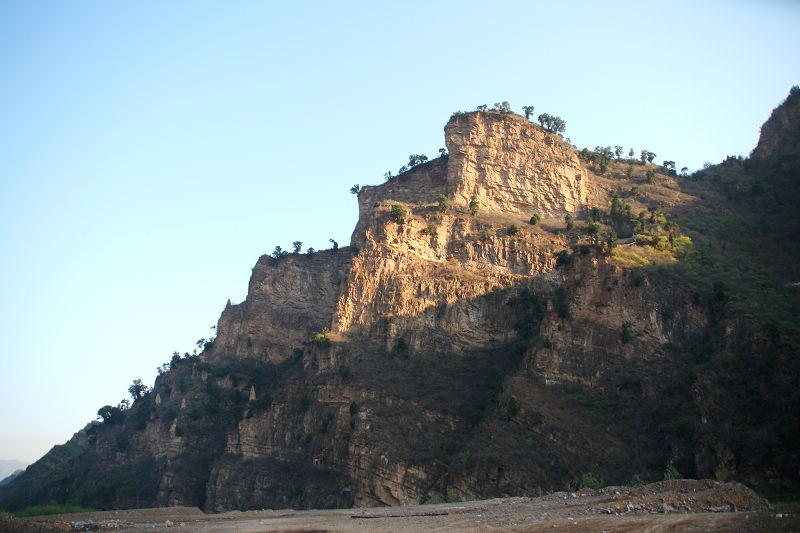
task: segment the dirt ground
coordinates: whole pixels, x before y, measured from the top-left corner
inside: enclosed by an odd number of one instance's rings
[[[708,480],[674,480],[651,484],[644,487],[609,487],[595,491],[587,489],[577,492],[560,492],[537,498],[518,497],[478,501],[414,506],[301,511],[287,510],[269,510],[207,514],[196,508],[171,508],[112,511],[43,517],[20,520],[6,515],[0,518],[0,531],[26,533],[44,531],[209,532],[253,533],[258,532],[421,532],[425,531],[488,532],[498,531],[535,532],[562,529],[575,532],[611,532],[800,531],[800,516],[797,503],[774,507],[743,485],[736,483],[721,483]]]

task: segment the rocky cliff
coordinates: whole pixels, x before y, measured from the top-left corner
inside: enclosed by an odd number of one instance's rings
[[[787,98],[781,105],[774,109],[770,117],[762,127],[758,144],[751,154],[753,158],[761,160],[782,157],[797,158],[800,153],[800,131],[798,127],[800,120],[800,86],[794,86]]]
[[[245,303],[226,309],[218,325],[217,353],[278,361],[291,355],[312,333],[327,329],[336,334],[357,333],[390,347],[400,335],[416,350],[445,350],[484,346],[492,342],[508,342],[513,335],[507,316],[497,311],[497,301],[486,296],[497,290],[523,286],[548,292],[561,283],[561,275],[554,268],[553,248],[565,246],[566,241],[543,231],[525,231],[518,235],[508,235],[511,224],[524,225],[533,213],[562,220],[566,213],[575,213],[600,196],[598,186],[592,183],[574,150],[559,137],[514,114],[472,113],[455,116],[444,128],[449,154],[378,185],[364,187],[359,193],[359,220],[348,248],[316,258],[292,256],[280,262],[266,256],[258,260]],[[394,205],[402,206],[407,215],[398,220],[390,215]],[[478,213],[471,217],[468,204],[477,200]],[[438,201],[443,194],[449,206],[444,210]]]
[[[248,358],[278,363],[291,356],[295,348],[301,347],[311,334],[330,328],[334,311],[340,299],[342,283],[352,269],[353,256],[352,249],[342,249],[335,252],[329,251],[308,255],[293,254],[279,259],[263,255],[253,269],[246,300],[238,305],[228,305],[219,319],[217,329],[218,333],[212,357],[225,357]]]
[[[208,510],[400,504],[541,493],[580,485],[586,478],[621,484],[678,475],[735,479],[776,491],[798,486],[798,455],[790,444],[798,434],[797,411],[800,400],[790,384],[798,369],[791,356],[798,347],[796,327],[769,318],[777,300],[790,318],[798,313],[797,292],[753,264],[762,277],[730,277],[731,264],[715,252],[722,234],[713,237],[683,207],[715,194],[701,175],[683,184],[667,170],[626,160],[612,161],[604,174],[556,135],[510,113],[477,112],[454,115],[444,128],[448,154],[358,193],[359,217],[350,246],[309,255],[262,256],[254,266],[246,301],[225,307],[217,325],[218,335],[199,357],[175,358],[150,393],[103,422],[90,424],[63,447],[54,450],[0,494],[8,508],[38,501],[78,500],[94,507],[198,505]],[[626,226],[633,242],[619,243],[613,229]],[[742,298],[753,304],[747,316],[742,314]],[[737,265],[753,256],[743,247]],[[539,225],[527,223],[535,212],[543,218]],[[767,286],[776,299],[761,299]]]
[[[559,136],[548,132],[517,115],[496,113],[468,113],[454,116],[445,128],[445,138],[450,157],[447,173],[447,185],[456,205],[467,207],[473,196],[490,212],[500,214],[519,214],[528,219],[534,211],[545,217],[575,213],[595,200],[598,192],[572,147]]]

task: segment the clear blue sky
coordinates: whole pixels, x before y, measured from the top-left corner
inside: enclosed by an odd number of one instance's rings
[[[616,144],[650,151],[693,170],[731,155],[747,155],[757,142],[760,125],[800,79],[800,3],[795,1],[543,2],[528,1],[278,2],[132,2],[3,0],[0,4],[0,355],[0,459],[35,460],[89,422],[101,406],[120,402],[135,377],[152,386],[157,368],[174,351],[191,351],[197,338],[209,336],[228,298],[237,303],[245,297],[250,270],[260,255],[298,240],[317,249],[329,248],[329,237],[346,246],[357,218],[356,198],[347,191],[354,184],[376,184],[387,170],[396,172],[412,152],[433,155],[444,145],[442,129],[452,112],[507,100],[518,113],[525,104],[566,119],[566,134],[578,147]]]

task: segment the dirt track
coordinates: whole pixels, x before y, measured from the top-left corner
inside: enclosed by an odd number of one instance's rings
[[[195,508],[142,509],[44,517],[16,523],[21,529],[1,528],[5,531],[111,531],[118,530],[134,532],[233,532],[242,533],[272,531],[292,532],[354,531],[358,532],[487,531],[551,531],[555,528],[566,528],[574,532],[593,531],[636,532],[645,531],[800,531],[800,515],[775,509],[749,489],[737,483],[724,484],[706,480],[676,480],[657,483],[642,487],[609,487],[597,491],[585,490],[575,493],[561,492],[537,498],[522,497],[432,505],[309,511],[271,510],[206,514]]]

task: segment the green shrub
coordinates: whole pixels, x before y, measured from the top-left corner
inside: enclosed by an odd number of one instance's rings
[[[568,298],[566,290],[563,286],[559,286],[556,290],[554,294],[554,302],[557,313],[560,318],[569,318],[570,315]]]
[[[329,337],[329,331],[326,327],[322,332],[316,332],[311,335],[310,342],[315,345],[322,348],[328,348],[332,346],[332,342]],[[302,349],[299,354],[302,355]]]
[[[409,357],[410,353],[408,342],[402,337],[398,337],[392,350],[391,353],[392,356],[407,358]]]
[[[519,233],[520,232],[520,228],[515,224],[513,224],[509,227],[508,231],[509,235],[515,235]]]
[[[592,472],[590,472],[583,475],[580,480],[579,489],[589,488],[595,490],[599,489],[603,486],[602,481],[595,477]]]
[[[438,203],[438,208],[440,212],[446,212],[450,207],[450,203],[446,195],[442,194],[440,194],[437,199]]]
[[[622,324],[622,335],[621,333],[622,342],[625,343],[629,342],[633,338],[632,329],[632,323],[627,321]]]
[[[665,467],[663,480],[667,480],[682,479],[683,477],[681,473],[677,469],[674,464],[672,460],[667,462]]]
[[[96,512],[98,509],[84,508],[78,505],[70,504],[64,504],[52,503],[48,505],[36,505],[27,507],[13,513],[16,517],[23,518],[27,517],[75,513]]]
[[[514,417],[520,413],[520,408],[519,401],[516,396],[512,394],[508,399],[508,411],[510,416]]]
[[[514,313],[520,317],[513,326],[516,332],[524,339],[533,339],[538,332],[540,323],[545,313],[545,306],[540,297],[526,288],[519,295],[509,299],[508,305],[514,307]]]
[[[566,230],[569,231],[573,229],[574,227],[574,219],[572,215],[568,213],[565,217]]]
[[[646,485],[646,482],[643,480],[641,478],[638,474],[634,474],[634,476],[633,476],[628,484],[628,486],[635,487],[640,487]]]
[[[480,206],[476,196],[474,195],[473,195],[470,202],[469,207],[470,212],[472,216],[476,216],[478,213]]]
[[[394,204],[391,208],[390,217],[392,220],[398,223],[403,223],[407,216],[407,211],[402,206],[398,204]]]
[[[537,225],[540,223],[541,219],[540,215],[538,213],[534,213],[532,217],[530,218],[529,223],[531,225]]]
[[[606,246],[605,253],[610,256],[613,252],[617,245],[618,241],[617,234],[612,231],[606,240]]]

